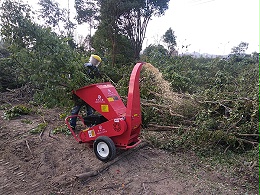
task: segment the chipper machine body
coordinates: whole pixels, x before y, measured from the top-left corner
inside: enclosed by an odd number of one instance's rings
[[[80,143],[88,143],[92,147],[97,158],[102,161],[106,162],[112,160],[116,154],[116,148],[125,149],[129,149],[138,145],[141,141],[139,137],[141,126],[141,117],[140,98],[139,81],[140,73],[143,63],[137,63],[133,69],[130,77],[127,102],[127,105],[124,104],[114,86],[110,82],[94,84],[73,91],[76,95],[98,112],[98,115],[91,115],[84,118],[79,115],[68,116],[65,121],[76,141]],[[74,132],[69,123],[71,117],[78,117],[84,125],[84,129],[77,133]],[[87,126],[91,124],[91,126]]]

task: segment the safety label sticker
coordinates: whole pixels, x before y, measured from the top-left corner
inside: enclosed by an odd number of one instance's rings
[[[109,112],[109,108],[108,105],[101,105],[101,111],[104,112]]]
[[[113,102],[114,100],[114,98],[113,97],[109,97],[107,98],[109,102]]]
[[[95,131],[93,130],[89,130],[88,133],[89,137],[91,138],[96,136]]]
[[[107,101],[112,102],[120,99],[116,96],[110,96],[106,98],[109,100]]]

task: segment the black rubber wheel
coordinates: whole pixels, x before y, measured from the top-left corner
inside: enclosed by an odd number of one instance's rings
[[[114,142],[109,137],[105,136],[99,136],[94,142],[93,149],[95,154],[98,159],[104,162],[107,162],[115,158],[116,154],[116,148]]]

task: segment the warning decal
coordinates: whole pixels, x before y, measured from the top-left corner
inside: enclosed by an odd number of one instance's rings
[[[101,111],[104,112],[109,112],[109,108],[108,105],[101,105]]]
[[[95,131],[93,130],[89,130],[88,133],[89,137],[91,138],[96,136]]]
[[[114,100],[114,98],[113,97],[109,97],[107,98],[109,102],[113,102]]]

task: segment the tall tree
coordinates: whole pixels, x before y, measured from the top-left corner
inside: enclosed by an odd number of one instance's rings
[[[110,48],[111,60],[112,65],[114,65],[116,60],[117,53],[121,51],[117,51],[118,42],[117,42],[120,35],[119,30],[119,28],[117,24],[117,20],[120,15],[120,10],[121,12],[120,5],[120,0],[113,0],[105,1],[99,0],[100,10],[100,19],[99,30],[105,32],[104,38],[109,40],[111,46]]]
[[[117,23],[123,33],[131,40],[132,44],[135,49],[135,58],[138,59],[140,58],[140,52],[142,48],[142,46],[146,33],[147,26],[152,17],[155,16],[159,17],[159,16],[163,15],[168,8],[168,4],[170,0],[131,0],[133,1],[127,0],[121,0],[120,4],[122,7],[122,13],[119,17]]]
[[[248,48],[248,46],[249,44],[245,42],[241,42],[238,46],[233,47],[231,50],[231,54],[240,55],[246,54],[245,53],[245,52]]]
[[[100,22],[99,26],[103,28],[107,28],[106,31],[111,35],[110,37],[113,47],[112,47],[115,52],[116,48],[116,40],[117,34],[122,34],[129,38],[134,49],[134,53],[135,59],[139,59],[142,46],[145,36],[148,23],[153,16],[159,16],[163,15],[168,8],[168,4],[170,0],[117,0],[106,0],[108,1],[100,0],[95,0],[97,4],[100,9],[100,16],[99,20]]]
[[[76,2],[79,3],[78,8],[78,22],[85,22],[94,20],[99,22],[95,35],[91,39],[91,44],[95,51],[110,61],[108,63],[113,66],[117,63],[119,58],[124,60],[120,63],[125,63],[125,59],[132,58],[134,52],[133,48],[130,44],[129,38],[122,34],[117,24],[117,20],[119,16],[121,11],[122,11],[119,5],[120,1],[116,0],[103,1],[95,0],[95,6],[92,0],[91,2],[86,1],[80,0]],[[125,58],[119,57],[121,56],[125,56]],[[99,8],[98,10],[95,8]]]
[[[6,44],[15,44],[20,46],[18,47],[28,47],[33,41],[30,37],[26,36],[27,34],[24,29],[20,28],[21,26],[23,27],[28,25],[29,21],[31,21],[33,18],[31,14],[31,8],[29,5],[21,3],[16,2],[16,1],[7,0],[2,3],[0,11],[1,17],[1,37],[4,39],[2,40],[8,43]],[[29,27],[32,29],[27,28],[26,30],[29,31],[34,31],[33,27]]]
[[[75,0],[76,18],[78,24],[88,23],[89,27],[89,34],[86,38],[86,39],[88,43],[89,44],[88,49],[91,50],[91,41],[90,41],[92,34],[92,29],[97,27],[97,23],[99,11],[98,6],[97,8],[96,1],[94,0]]]
[[[32,13],[29,6],[20,2],[9,0],[5,0],[0,10],[0,16],[2,25],[1,32],[3,39],[9,46],[10,57],[0,61],[4,67],[10,67],[12,72],[18,79],[24,83],[30,83],[39,93],[38,98],[43,102],[50,102],[52,105],[61,103],[68,91],[82,86],[89,82],[88,78],[86,78],[81,70],[82,68],[82,64],[86,61],[81,61],[81,56],[78,54],[68,45],[67,38],[52,32],[50,27],[44,27],[37,24],[32,20]]]
[[[62,22],[66,22],[65,9],[61,9],[60,10],[59,5],[57,2],[50,0],[39,0],[38,4],[41,6],[40,11],[39,9],[40,13],[39,17],[44,19],[47,24],[54,27],[59,26],[59,23]]]
[[[39,11],[40,12],[39,17],[44,19],[46,24],[46,26],[50,26],[55,30],[57,27],[59,31],[59,33],[64,34],[68,37],[73,37],[73,32],[75,28],[75,24],[70,20],[69,12],[70,14],[69,7],[68,10],[64,9],[61,9],[59,3],[58,3],[53,0],[39,0],[39,3],[38,3],[41,7]],[[62,28],[59,26],[63,24],[63,28]],[[67,30],[65,31],[65,33],[63,29]]]
[[[99,10],[96,3],[96,0],[75,0],[76,18],[78,24],[88,23],[90,27],[91,28],[95,27],[95,22],[98,18]]]
[[[168,52],[171,53],[174,51],[175,51],[175,46],[177,45],[176,42],[176,35],[175,37],[174,32],[170,27],[165,33],[163,36],[163,41],[167,44]]]

